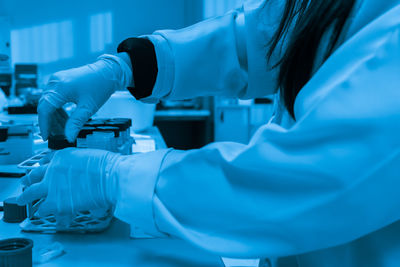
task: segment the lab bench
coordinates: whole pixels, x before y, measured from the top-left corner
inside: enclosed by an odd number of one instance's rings
[[[105,231],[100,233],[82,234],[68,234],[64,233],[50,234],[26,233],[20,231],[19,224],[5,223],[2,219],[3,215],[0,211],[0,239],[20,237],[28,238],[34,240],[34,254],[37,249],[48,247],[56,242],[62,244],[65,254],[46,263],[33,265],[42,267],[51,266],[124,266],[155,266],[159,267],[166,266],[224,266],[221,258],[198,248],[184,241],[172,238],[142,239],[134,239],[130,238],[130,226],[122,221],[114,218],[109,228]],[[0,200],[20,194],[19,178],[0,178]],[[149,137],[155,141],[155,147],[160,150],[167,147],[158,129],[154,127],[137,135],[137,140],[145,140]]]

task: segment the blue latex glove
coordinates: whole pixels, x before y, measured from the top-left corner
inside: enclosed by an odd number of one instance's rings
[[[79,211],[91,210],[101,208],[108,208],[115,204],[118,186],[118,178],[116,174],[118,163],[123,156],[102,150],[69,148],[55,153],[49,164],[44,165],[34,170],[29,174],[22,178],[21,182],[28,187],[18,198],[17,200],[20,205],[25,205],[39,199],[45,198],[45,200],[40,206],[38,212],[38,216],[44,216],[52,214],[59,215],[72,215]]]
[[[129,57],[126,53],[122,53],[117,56],[111,55],[103,55],[94,63],[80,67],[58,72],[54,74],[50,77],[45,91],[39,102],[38,111],[41,134],[45,141],[50,134],[56,134],[65,133],[65,135],[70,142],[74,141],[80,129],[87,121],[108,99],[116,90],[125,88],[132,85],[133,81]],[[77,107],[69,119],[62,109],[63,105],[70,102],[75,103]]]

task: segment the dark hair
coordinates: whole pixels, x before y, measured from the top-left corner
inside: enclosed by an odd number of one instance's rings
[[[286,35],[290,35],[287,47],[282,57],[273,67],[279,67],[278,86],[281,90],[281,95],[285,105],[290,114],[294,119],[294,104],[296,97],[303,86],[308,82],[311,77],[314,65],[315,58],[322,38],[325,32],[332,27],[333,30],[324,59],[325,60],[332,54],[342,32],[344,26],[355,4],[355,0],[286,0],[285,8],[283,13],[283,17],[277,30],[271,40],[270,47],[266,58],[270,61],[273,53],[282,39],[286,38]],[[288,32],[290,27],[290,33]]]

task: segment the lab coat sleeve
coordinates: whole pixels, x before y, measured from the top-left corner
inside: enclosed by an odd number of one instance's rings
[[[157,79],[151,96],[140,100],[147,102],[156,102],[161,99],[177,100],[194,98],[200,96],[213,96],[218,95],[232,97],[251,98],[263,96],[274,93],[276,89],[276,70],[272,68],[273,61],[267,62],[266,58],[269,42],[279,24],[282,7],[282,1],[274,0],[268,1],[252,0],[246,2],[242,8],[228,13],[228,14],[204,21],[184,29],[178,30],[166,30],[158,31],[151,35],[145,37],[152,41],[155,47],[158,69]]]
[[[153,235],[169,235],[185,239],[203,248],[224,256],[241,257],[279,256],[298,254],[346,243],[386,226],[400,219],[399,180],[400,152],[400,74],[400,6],[367,27],[341,47],[320,69],[299,95],[295,107],[297,122],[291,129],[284,129],[271,123],[260,128],[248,145],[233,143],[215,143],[200,149],[188,151],[168,150],[139,155],[129,159],[135,168],[130,168],[128,163],[121,172],[120,187],[122,193],[117,205],[117,217],[136,225]]]

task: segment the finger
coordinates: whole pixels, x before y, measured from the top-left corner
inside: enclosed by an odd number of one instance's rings
[[[39,123],[40,133],[43,139],[43,140],[47,140],[49,135],[49,133],[51,126],[51,122],[53,117],[56,110],[56,107],[51,104],[45,99],[42,98],[39,103],[37,111],[38,111],[38,119]]]
[[[67,138],[69,142],[74,142],[79,132],[83,126],[89,119],[93,114],[93,113],[90,109],[86,107],[78,106],[74,112],[71,115],[66,124],[65,131],[65,135]]]
[[[47,196],[47,184],[46,184],[42,182],[41,183],[37,183],[32,185],[25,190],[17,199],[17,204],[20,205],[27,205],[27,204],[39,199],[44,198]]]
[[[67,121],[69,117],[67,113],[64,109],[65,108],[59,108],[58,110],[57,108],[57,112],[58,114],[60,119],[64,121],[66,124],[66,120]]]
[[[37,211],[36,210],[36,215],[40,217],[44,217],[55,214],[57,213],[57,209],[53,202],[51,202],[47,200],[46,200],[42,203],[41,203]]]
[[[66,113],[63,108],[59,108],[53,113],[53,117],[51,119],[50,124],[49,135],[64,135],[65,127],[65,125],[68,119],[68,115]]]
[[[20,179],[21,183],[21,184],[25,186],[29,186],[36,183],[40,182],[43,178],[45,174],[47,169],[47,165],[42,165],[44,166],[39,166],[39,167],[33,170],[29,173]]]

